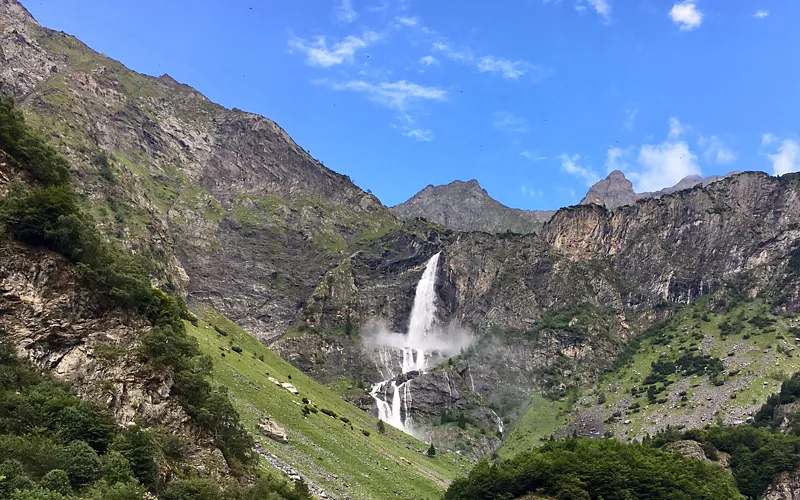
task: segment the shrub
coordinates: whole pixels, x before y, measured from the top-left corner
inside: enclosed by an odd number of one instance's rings
[[[13,99],[9,96],[0,96],[0,148],[13,157],[20,165],[31,173],[35,179],[47,186],[67,184],[70,174],[67,160],[50,146],[27,126],[23,113],[16,107]]]
[[[52,469],[42,477],[40,484],[43,488],[63,495],[68,495],[71,489],[69,476],[64,470],[58,469]]]

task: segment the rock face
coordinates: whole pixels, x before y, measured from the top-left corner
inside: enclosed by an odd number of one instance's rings
[[[598,182],[591,187],[585,197],[581,200],[580,204],[595,204],[603,206],[608,209],[612,209],[621,206],[634,204],[636,200],[636,196],[634,192],[632,183],[627,179],[621,171],[615,170],[608,175],[605,179]]]
[[[778,480],[768,487],[761,500],[800,500],[800,471],[792,473],[781,473]]]
[[[518,233],[530,233],[538,230],[553,215],[554,211],[531,211],[509,208],[494,200],[474,179],[466,182],[457,181],[441,186],[428,186],[407,201],[391,208],[392,212],[400,219],[409,219],[420,217],[453,230],[460,231],[480,231],[490,233],[499,233],[507,231]]]
[[[68,156],[79,180],[76,188],[85,193],[92,210],[105,232],[120,239],[131,250],[148,254],[159,264],[161,284],[187,294],[190,301],[210,304],[260,337],[278,337],[296,320],[296,316],[326,270],[347,255],[348,244],[359,234],[384,232],[396,224],[394,217],[376,198],[360,190],[348,178],[330,171],[299,147],[277,124],[263,117],[218,106],[194,90],[165,75],[157,79],[131,71],[115,61],[94,52],[75,38],[40,27],[16,0],[0,1],[0,91],[14,95],[33,124],[52,132],[52,143]]]

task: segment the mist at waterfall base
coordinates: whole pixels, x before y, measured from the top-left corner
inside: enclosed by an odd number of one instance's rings
[[[412,385],[414,377],[460,353],[471,345],[474,338],[471,332],[453,325],[440,325],[436,315],[436,280],[440,254],[436,253],[427,263],[422,276],[417,285],[407,333],[392,332],[383,321],[376,320],[362,330],[365,347],[372,354],[384,380],[373,385],[371,394],[375,401],[380,419],[400,430],[423,440],[415,431],[409,410],[413,397]]]

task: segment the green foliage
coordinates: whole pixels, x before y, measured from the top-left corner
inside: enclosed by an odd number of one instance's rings
[[[156,488],[159,474],[159,468],[157,463],[158,447],[150,431],[137,426],[132,426],[119,434],[112,445],[111,450],[119,453],[129,465],[132,475],[142,484],[150,488]],[[123,461],[116,457],[110,458],[104,465],[109,475],[108,479],[110,483],[125,482],[125,472],[122,468]]]
[[[84,441],[76,440],[69,443],[59,451],[58,460],[62,465],[69,478],[70,482],[74,487],[79,488],[94,482],[99,479],[101,463],[96,451]]]
[[[378,420],[377,427],[378,432],[381,434],[385,434],[386,432],[386,428],[384,423],[383,420]]]
[[[754,417],[755,425],[761,427],[767,427],[773,429],[777,429],[781,424],[783,419],[774,413],[778,406],[793,403],[800,399],[800,373],[794,373],[792,377],[782,383],[780,393],[771,395],[768,399],[766,403],[761,407]],[[800,428],[792,424],[791,429],[794,434],[800,434]]]
[[[432,457],[434,457],[436,454],[436,450],[433,443],[431,443],[426,453],[427,453],[427,456]]]
[[[68,495],[71,491],[70,480],[66,471],[59,469],[53,469],[43,476],[39,484],[45,489],[64,495]]]
[[[62,185],[68,183],[70,174],[67,160],[51,147],[27,126],[22,111],[16,108],[13,98],[9,96],[0,96],[0,148],[17,160],[21,166],[30,172],[36,180],[47,186]]]
[[[731,455],[732,472],[740,492],[749,498],[759,498],[770,484],[783,472],[796,470],[800,463],[800,437],[771,431],[767,429],[750,426],[739,426],[737,427],[713,427],[707,431],[693,430],[682,433],[673,430],[669,430],[647,441],[651,447],[660,447],[672,441],[687,439],[698,441],[704,449],[713,449],[712,455],[718,452],[725,452]]]
[[[444,495],[445,500],[506,498],[516,498],[529,493],[554,496],[558,498],[649,499],[731,499],[740,498],[732,479],[720,466],[674,455],[650,447],[607,439],[595,440],[581,438],[548,443],[537,450],[521,454],[512,459],[493,464],[484,461],[478,464],[466,478],[456,480]]]

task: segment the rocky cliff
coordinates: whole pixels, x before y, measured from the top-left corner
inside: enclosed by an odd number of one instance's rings
[[[141,75],[93,51],[73,37],[41,27],[16,0],[3,0],[0,5],[0,91],[12,94],[25,109],[30,121],[45,130],[55,146],[68,156],[93,213],[107,233],[122,240],[132,251],[149,253],[161,264],[160,281],[189,296],[190,300],[211,304],[261,337],[279,336],[288,328],[323,273],[343,257],[355,236],[381,232],[395,225],[394,218],[377,199],[356,187],[348,178],[330,171],[299,147],[277,124],[263,117],[218,106],[194,90],[165,75],[158,78]]]
[[[509,208],[490,197],[486,190],[482,188],[475,179],[466,182],[456,181],[440,186],[428,186],[407,201],[391,208],[392,212],[400,219],[424,218],[430,221],[456,231],[480,231],[490,233],[499,233],[508,231],[516,233],[531,233],[537,230],[553,215],[554,211],[532,211]]]

